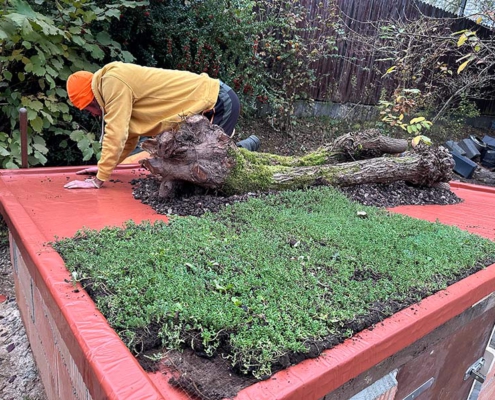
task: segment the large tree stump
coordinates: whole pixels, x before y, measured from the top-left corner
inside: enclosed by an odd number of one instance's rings
[[[439,182],[449,182],[455,162],[446,148],[433,148],[426,146],[419,146],[416,152],[404,153],[408,141],[381,136],[378,130],[370,130],[344,135],[332,143],[302,157],[290,157],[264,153],[251,152],[236,146],[220,127],[210,124],[206,118],[197,115],[188,118],[176,132],[165,132],[153,139],[148,140],[142,144],[143,149],[150,153],[151,158],[142,161],[142,165],[155,175],[161,177],[160,196],[165,197],[174,197],[183,182],[189,182],[202,187],[222,191],[228,194],[238,194],[257,191],[295,189],[321,183],[337,186],[348,186],[366,183],[390,183],[396,181],[407,181],[415,184],[430,186]],[[381,156],[385,153],[402,153],[401,157]],[[336,162],[350,159],[359,160],[349,162]],[[360,160],[364,157],[375,157],[370,159]]]

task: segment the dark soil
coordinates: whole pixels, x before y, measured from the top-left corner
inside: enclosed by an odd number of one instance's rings
[[[134,197],[143,203],[149,205],[159,214],[186,216],[199,216],[208,211],[216,212],[226,205],[265,195],[267,193],[250,193],[242,195],[226,196],[205,192],[203,194],[194,193],[185,194],[183,197],[164,200],[158,196],[159,182],[154,176],[132,180]],[[390,184],[367,184],[339,189],[349,198],[368,206],[391,207],[402,205],[416,205],[435,204],[442,205],[455,204],[463,201],[449,190],[438,188],[415,187],[402,182],[397,182]]]
[[[193,396],[203,399],[220,399],[233,397],[239,390],[250,385],[256,381],[253,377],[241,377],[232,370],[228,361],[219,356],[211,358],[201,357],[191,349],[183,352],[167,352],[164,363],[173,373],[170,383],[183,389]],[[153,176],[133,180],[133,194],[135,198],[148,205],[160,214],[187,216],[199,216],[207,211],[216,212],[228,204],[266,195],[265,193],[252,193],[227,197],[189,187],[181,198],[164,200],[158,197],[159,182]],[[435,188],[415,187],[402,181],[390,184],[368,184],[340,189],[350,199],[369,206],[388,207],[407,205],[437,204],[442,205],[454,204],[463,201],[446,188]],[[249,130],[244,129],[241,135],[234,139],[239,140],[254,134],[262,141],[260,151],[284,155],[301,155],[333,140],[335,135],[329,134],[321,126],[307,126],[307,130],[300,130],[294,138],[276,131],[263,124],[257,124]],[[348,323],[348,327],[355,333],[372,326],[390,315],[415,302],[418,294],[412,294],[411,302],[407,304],[375,304],[369,315],[358,317]],[[274,369],[276,371],[297,363],[308,357],[316,357],[324,350],[342,342],[344,338],[330,337],[321,342],[308,342],[309,354],[294,354],[281,358]],[[495,174],[481,167],[470,180],[455,175],[452,179],[476,184],[495,186]],[[145,369],[156,369],[160,366],[151,360],[155,358],[141,355],[140,361]],[[469,273],[473,273],[484,267],[480,265]],[[420,293],[421,297],[426,297],[431,293]],[[463,279],[466,275],[457,278]]]

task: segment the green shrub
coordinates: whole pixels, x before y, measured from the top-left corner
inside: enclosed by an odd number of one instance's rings
[[[273,126],[290,130],[294,114],[294,105],[297,100],[308,99],[308,90],[317,83],[317,76],[312,63],[334,54],[336,50],[337,25],[333,0],[328,6],[320,8],[315,17],[311,16],[311,10],[297,2],[288,2],[281,0],[252,1],[248,0],[210,0],[174,2],[151,0],[149,6],[126,11],[121,19],[113,22],[111,31],[113,38],[134,54],[139,64],[164,68],[187,70],[198,73],[205,72],[215,78],[220,78],[234,89],[241,99],[244,115],[254,115],[261,110],[268,113]]]
[[[117,59],[133,61],[132,54],[122,50],[119,44],[111,39],[105,28],[111,20],[119,17],[122,9],[135,7],[144,1],[124,1],[99,7],[89,0],[37,0],[29,2],[22,0],[6,0],[0,12],[0,95],[1,100],[0,127],[0,163],[3,168],[19,168],[20,162],[19,108],[27,108],[28,126],[28,143],[29,165],[47,164],[48,151],[47,140],[55,147],[50,151],[55,152],[69,148],[75,141],[84,161],[99,155],[100,146],[93,132],[83,129],[81,125],[75,122],[69,108],[65,86],[66,79],[73,71],[81,69],[95,71],[104,60]],[[76,151],[70,155],[76,157]]]

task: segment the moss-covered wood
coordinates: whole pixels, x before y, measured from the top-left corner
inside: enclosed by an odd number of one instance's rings
[[[420,185],[430,186],[438,182],[446,182],[450,179],[453,166],[453,161],[451,156],[445,148],[427,149],[421,153],[410,153],[402,157],[382,157],[366,160],[336,164],[329,164],[313,166],[289,167],[277,165],[273,166],[253,164],[244,158],[246,151],[242,150],[235,152],[236,160],[236,166],[228,176],[223,188],[228,193],[242,193],[259,190],[277,190],[301,188],[316,184],[326,184],[334,186],[349,186],[367,183],[390,183],[396,181],[406,181]]]
[[[218,126],[212,125],[202,116],[192,116],[185,121],[177,132],[164,132],[156,138],[143,142],[143,148],[149,152],[152,157],[143,161],[143,166],[161,178],[160,196],[171,197],[175,195],[182,182],[189,182],[206,188],[217,189],[229,194],[238,194],[255,191],[295,189],[317,184],[325,184],[337,186],[349,186],[366,183],[388,183],[401,180],[423,185],[429,185],[450,180],[453,166],[453,159],[446,149],[421,146],[413,153],[404,153],[407,148],[407,141],[381,136],[378,130],[369,130],[347,134],[338,138],[333,142],[301,157],[292,157],[248,151],[238,147]],[[381,156],[386,153],[391,154],[403,153],[402,157]],[[350,159],[359,161],[343,162]],[[375,157],[370,159],[361,159],[367,157]]]

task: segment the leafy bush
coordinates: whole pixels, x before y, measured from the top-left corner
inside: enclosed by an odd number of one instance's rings
[[[253,115],[261,109],[269,113],[273,126],[289,129],[294,115],[294,103],[300,99],[308,99],[307,90],[317,83],[317,76],[312,63],[327,57],[335,52],[337,25],[333,0],[326,6],[319,9],[315,16],[311,16],[311,10],[297,2],[286,2],[282,0],[269,0],[255,1],[245,0],[211,0],[175,2],[151,0],[150,6],[127,10],[119,21],[114,21],[111,31],[113,38],[134,54],[139,64],[164,68],[187,70],[198,73],[205,72],[215,78],[220,78],[234,89],[242,100],[244,115]]]
[[[294,102],[306,96],[304,91],[316,82],[316,76],[310,62],[329,55],[334,49],[334,38],[320,33],[321,26],[333,24],[323,20],[323,11],[315,18],[310,18],[308,10],[296,3],[285,3],[280,0],[255,2],[244,0],[167,2],[160,0],[113,1],[61,0],[55,3],[47,0],[7,0],[0,12],[0,37],[2,49],[0,56],[0,93],[2,97],[0,121],[0,162],[3,168],[17,168],[20,164],[19,108],[27,108],[29,165],[55,165],[94,161],[101,151],[98,141],[99,126],[75,109],[68,107],[65,82],[70,73],[80,69],[95,71],[107,62],[116,60],[133,61],[145,65],[202,72],[220,78],[234,88],[241,98],[246,116],[263,107],[270,113],[273,125],[289,128],[294,111]]]
[[[125,0],[99,7],[89,0],[36,0],[29,2],[22,0],[6,0],[0,12],[0,95],[2,99],[0,119],[0,163],[3,168],[18,168],[20,164],[20,153],[19,108],[27,108],[28,128],[28,152],[30,165],[46,164],[48,155],[47,140],[65,150],[71,147],[71,142],[75,140],[84,160],[89,160],[100,153],[100,146],[96,139],[95,134],[84,129],[74,121],[69,109],[64,82],[73,71],[81,69],[95,71],[100,63],[110,59],[133,60],[131,53],[122,50],[120,45],[111,39],[105,29],[111,20],[119,17],[122,9],[135,7],[147,2]]]

